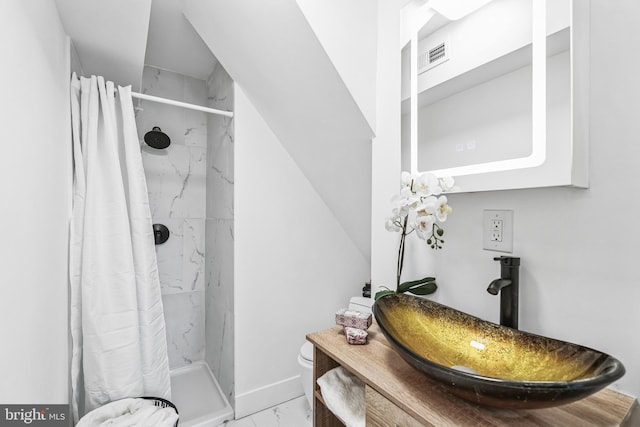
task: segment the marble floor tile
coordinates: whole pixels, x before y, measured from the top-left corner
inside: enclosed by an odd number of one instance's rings
[[[304,396],[300,397],[271,408],[269,408],[238,420],[230,421],[224,424],[224,427],[310,427],[313,425],[312,412]]]

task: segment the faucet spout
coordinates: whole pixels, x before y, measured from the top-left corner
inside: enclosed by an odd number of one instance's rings
[[[493,259],[500,262],[501,266],[501,277],[492,281],[486,290],[491,294],[496,295],[500,294],[500,324],[511,328],[518,329],[519,281],[519,274],[520,258],[512,257],[502,256]]]
[[[512,283],[513,282],[509,279],[504,279],[500,278],[500,279],[493,280],[489,285],[487,289],[488,292],[493,295],[498,295],[499,292],[504,288],[511,285]]]

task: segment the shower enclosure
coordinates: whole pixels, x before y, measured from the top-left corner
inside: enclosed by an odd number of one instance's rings
[[[169,362],[172,372],[173,400],[181,411],[181,425],[217,425],[234,416],[227,401],[233,401],[233,118],[138,99],[135,103],[138,134],[140,140],[153,223],[165,225],[169,231],[169,240],[156,246],[157,259],[166,321]],[[232,80],[218,63],[206,81],[151,67],[144,68],[141,93],[228,111],[233,110]],[[144,136],[158,126],[171,141],[165,148],[158,149],[144,143]],[[205,397],[208,392],[215,394],[218,385],[225,398]],[[193,405],[194,400],[203,400],[202,405]],[[209,376],[209,368],[215,379]]]

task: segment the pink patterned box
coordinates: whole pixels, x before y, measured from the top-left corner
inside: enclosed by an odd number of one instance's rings
[[[342,309],[337,312],[335,316],[335,320],[336,324],[341,325],[347,327],[355,328],[365,330],[371,325],[372,321],[372,315],[363,313],[358,311],[346,309]]]
[[[367,343],[367,339],[368,333],[364,330],[356,328],[348,327],[344,327],[344,330],[347,342],[350,344],[354,344],[361,345]]]

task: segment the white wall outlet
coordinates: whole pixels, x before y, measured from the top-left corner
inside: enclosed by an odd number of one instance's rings
[[[513,252],[513,210],[483,210],[483,249],[502,252]]]
[[[489,238],[491,242],[502,242],[503,240],[503,220],[501,219],[491,219],[491,225],[490,223],[491,228],[491,232]]]

